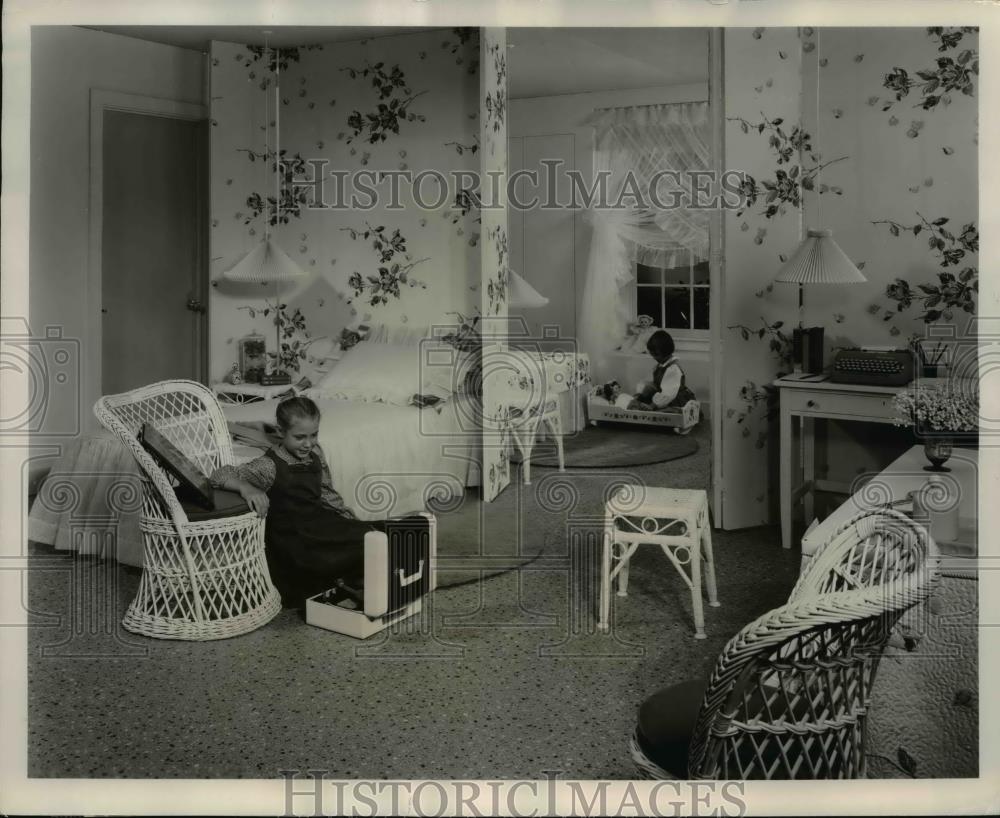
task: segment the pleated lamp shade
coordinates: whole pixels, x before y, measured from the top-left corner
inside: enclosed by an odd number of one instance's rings
[[[812,284],[840,284],[865,282],[867,280],[855,265],[833,239],[831,230],[809,229],[805,238],[792,256],[783,266],[774,281],[785,283]]]
[[[514,307],[521,308],[537,308],[549,304],[549,299],[543,296],[522,277],[513,270],[508,269],[508,279],[510,291],[509,305]]]
[[[247,283],[256,283],[263,284],[289,281],[308,276],[277,244],[272,238],[267,237],[232,267],[223,273],[223,277],[229,280]]]

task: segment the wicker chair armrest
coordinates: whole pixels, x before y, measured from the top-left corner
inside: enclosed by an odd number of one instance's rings
[[[885,552],[866,578],[868,584],[874,586],[893,581],[896,577],[888,576],[889,572],[908,559],[911,565],[938,560],[939,553],[936,545],[925,528],[900,512],[893,509],[884,508],[863,510],[842,524],[811,558],[806,568],[800,575],[789,596],[789,602],[831,591],[827,586],[833,574],[842,571],[849,560],[857,556],[852,549],[881,533],[889,535],[902,533],[907,535],[893,539],[896,547],[901,540],[907,542],[910,551],[906,554]]]
[[[188,520],[181,527],[186,535],[191,536],[251,529],[264,524],[266,518],[261,518],[254,510],[236,515],[207,520],[192,521]]]

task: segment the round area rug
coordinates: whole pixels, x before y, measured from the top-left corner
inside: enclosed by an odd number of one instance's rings
[[[566,468],[608,468],[658,463],[688,457],[699,450],[698,442],[689,435],[678,435],[667,429],[622,428],[605,426],[595,427],[589,426],[574,435],[566,435],[563,440],[565,463]],[[558,468],[557,449],[549,438],[536,442],[531,457],[532,466]],[[521,462],[520,454],[515,450],[511,457],[512,462]]]

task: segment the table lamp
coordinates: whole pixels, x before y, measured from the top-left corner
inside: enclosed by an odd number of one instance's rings
[[[832,238],[832,231],[827,229],[808,229],[807,234],[791,257],[786,261],[775,278],[775,282],[799,284],[799,326],[793,332],[793,359],[796,372],[807,378],[823,372],[823,327],[803,328],[803,292],[805,284],[845,284],[866,282],[865,278],[857,267]],[[811,189],[817,190],[816,215],[818,221],[821,211],[821,197],[822,187],[818,184],[821,165],[816,172]],[[820,71],[816,70],[815,122],[820,123]],[[816,58],[820,66],[820,29],[816,29]],[[801,196],[804,174],[799,174],[798,179]]]
[[[806,237],[780,270],[774,281],[782,283],[796,283],[799,287],[799,327],[793,331],[793,356],[796,370],[816,375],[823,371],[823,327],[803,328],[802,323],[804,298],[803,294],[804,284],[844,284],[865,282],[866,278],[833,239],[831,230],[821,229],[808,229]]]

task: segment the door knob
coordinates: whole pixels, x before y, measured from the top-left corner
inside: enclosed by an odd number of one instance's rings
[[[204,305],[199,299],[192,298],[187,300],[186,304],[186,308],[191,311],[201,313],[206,313],[206,308]]]

